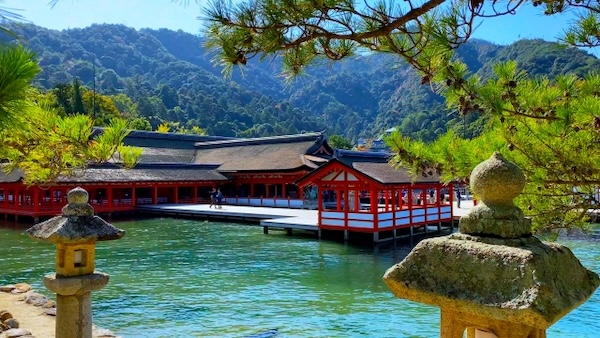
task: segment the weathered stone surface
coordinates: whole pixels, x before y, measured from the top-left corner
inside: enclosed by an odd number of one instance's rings
[[[3,322],[7,327],[15,329],[20,327],[19,321],[18,320],[14,318],[11,318],[4,321]]]
[[[38,307],[42,307],[46,306],[50,303],[55,303],[52,301],[47,297],[41,294],[34,292],[30,292],[32,293],[27,294],[25,298],[25,302],[28,304],[31,304]]]
[[[9,293],[14,289],[15,289],[15,285],[10,284],[8,285],[0,286],[0,292],[4,292]]]
[[[7,338],[14,338],[27,336],[31,336],[31,332],[27,330],[23,329],[10,329],[6,331],[5,331],[4,335],[5,334]]]
[[[508,208],[497,208],[492,209],[484,204],[479,204],[470,211],[470,213],[462,217],[459,222],[459,228],[461,233],[483,236],[497,236],[503,238],[515,238],[531,236],[531,220],[524,218],[521,210],[516,207]]]
[[[385,281],[394,293],[398,297],[451,309],[461,312],[481,315],[497,319],[522,323],[533,327],[546,328],[589,298],[600,284],[599,275],[585,269],[568,248],[556,243],[544,243],[533,237],[514,239],[485,238],[459,234],[455,234],[445,237],[425,240],[418,244],[404,261],[389,269],[384,276]]]
[[[113,338],[117,337],[111,330],[100,328],[94,325],[92,329],[92,333],[93,337],[98,338]]]
[[[29,291],[32,289],[30,285],[26,283],[18,283],[15,285],[15,289],[18,290],[19,293],[24,293]]]
[[[53,292],[63,296],[81,295],[95,290],[99,290],[105,287],[109,281],[109,275],[101,272],[96,271],[92,274],[73,277],[61,277],[54,274],[46,275],[44,278],[44,285]]]
[[[56,308],[49,308],[44,311],[44,314],[51,316],[56,316]]]
[[[1,310],[0,313],[0,322],[3,322],[8,319],[13,318],[12,314],[9,311],[5,310]]]
[[[556,321],[589,298],[600,285],[600,279],[597,274],[584,268],[568,248],[556,243],[545,243],[532,236],[530,222],[514,204],[513,200],[523,189],[526,179],[517,167],[503,158],[499,153],[495,153],[492,157],[475,168],[471,176],[471,189],[483,202],[460,220],[460,234],[421,241],[402,262],[389,269],[384,276],[385,281],[397,297],[441,307],[441,337],[462,338],[466,328],[475,328],[491,332],[500,337],[545,337],[545,330]]]
[[[76,187],[68,192],[67,196],[67,200],[68,204],[62,208],[62,216],[93,216],[94,212],[93,208],[88,204],[89,198],[88,192],[80,187]]]
[[[469,214],[461,218],[459,227],[461,232],[466,234],[486,236],[496,236],[504,238],[515,238],[531,235],[531,221],[524,218],[521,210],[515,206],[513,201],[522,191],[525,185],[525,177],[520,169],[512,163],[505,160],[501,153],[495,152],[492,157],[476,166],[472,172],[470,179],[471,190],[480,199],[481,203],[471,210]]]
[[[495,205],[514,205],[513,201],[522,191],[526,183],[526,179],[519,167],[505,159],[500,152],[495,152],[490,159],[482,162],[473,169],[470,178],[470,190],[484,203],[490,206]]]
[[[85,243],[98,241],[113,240],[121,238],[125,235],[125,231],[117,228],[97,216],[72,216],[66,217],[62,216],[58,216],[43,222],[35,225],[26,231],[31,238],[52,243]]]
[[[35,225],[26,231],[29,236],[34,239],[54,243],[84,243],[108,240],[113,240],[121,238],[125,235],[125,231],[115,227],[101,218],[93,215],[93,208],[87,202],[89,197],[87,192],[80,188],[75,188],[68,193],[67,198],[69,204],[64,207],[62,216],[58,216],[41,223]]]

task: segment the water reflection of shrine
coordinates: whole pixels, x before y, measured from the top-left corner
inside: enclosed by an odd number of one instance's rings
[[[347,240],[353,233],[372,233],[374,241],[396,237],[400,229],[409,229],[426,225],[439,225],[452,222],[452,185],[441,185],[438,175],[420,176],[412,183],[412,177],[404,170],[394,168],[389,164],[386,154],[345,151],[337,151],[335,158],[317,169],[297,182],[300,188],[307,187],[317,187],[317,204],[319,212],[319,228],[323,231],[344,231],[344,236]]]

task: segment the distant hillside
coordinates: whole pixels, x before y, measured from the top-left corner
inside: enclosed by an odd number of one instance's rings
[[[143,29],[139,31],[122,25],[93,25],[87,28],[57,31],[27,24],[14,27],[14,31],[23,38],[23,42],[38,54],[43,71],[36,84],[49,90],[62,83],[70,83],[78,77],[86,87],[91,88],[95,71],[98,91],[107,94],[124,93],[134,100],[141,115],[148,118],[154,128],[163,121],[174,121],[189,126],[199,126],[214,135],[251,137],[319,130],[327,130],[329,134],[341,134],[352,139],[375,136],[390,127],[399,126],[405,134],[428,140],[450,128],[461,128],[466,122],[451,112],[445,111],[443,99],[431,92],[429,87],[421,85],[419,76],[394,56],[377,54],[358,57],[333,64],[325,63],[311,67],[305,74],[291,84],[286,84],[278,74],[280,70],[279,60],[251,60],[246,68],[236,71],[232,79],[224,79],[220,68],[214,67],[200,37],[180,31]],[[532,75],[547,74],[551,77],[568,72],[579,74],[600,69],[600,60],[578,49],[564,48],[556,44],[537,40],[520,41],[508,46],[499,46],[475,39],[457,52],[474,72],[489,76],[494,62],[513,58]]]

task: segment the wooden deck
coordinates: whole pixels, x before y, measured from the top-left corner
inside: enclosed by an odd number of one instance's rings
[[[274,228],[294,230],[318,231],[318,210],[312,210],[280,208],[223,205],[221,209],[210,208],[208,204],[163,204],[161,205],[150,205],[138,206],[137,209],[139,211],[172,216],[222,219],[223,220],[233,220],[255,222],[266,228]]]
[[[159,205],[141,205],[136,207],[139,212],[178,217],[203,218],[207,219],[230,220],[247,222],[251,222],[263,227],[263,231],[267,234],[270,229],[286,230],[290,235],[293,230],[298,230],[319,233],[318,220],[318,210],[311,210],[284,208],[263,207],[228,205],[223,205],[221,209],[212,208],[207,204],[161,204]],[[454,218],[456,220],[473,208],[473,200],[461,201],[461,208],[454,207]],[[428,225],[415,227],[415,235],[419,233],[439,232],[441,230],[435,226]],[[412,230],[409,237],[413,236]]]

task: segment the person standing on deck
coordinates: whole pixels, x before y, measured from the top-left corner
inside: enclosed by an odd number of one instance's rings
[[[217,191],[214,187],[210,193],[210,198],[211,202],[209,206],[211,209],[214,204],[216,209],[216,203]]]
[[[461,194],[460,189],[456,189],[456,195],[457,203],[457,207],[460,208],[461,198]]]
[[[217,189],[216,196],[216,201],[217,205],[214,207],[217,208],[222,209],[222,205],[223,195],[220,189]]]

